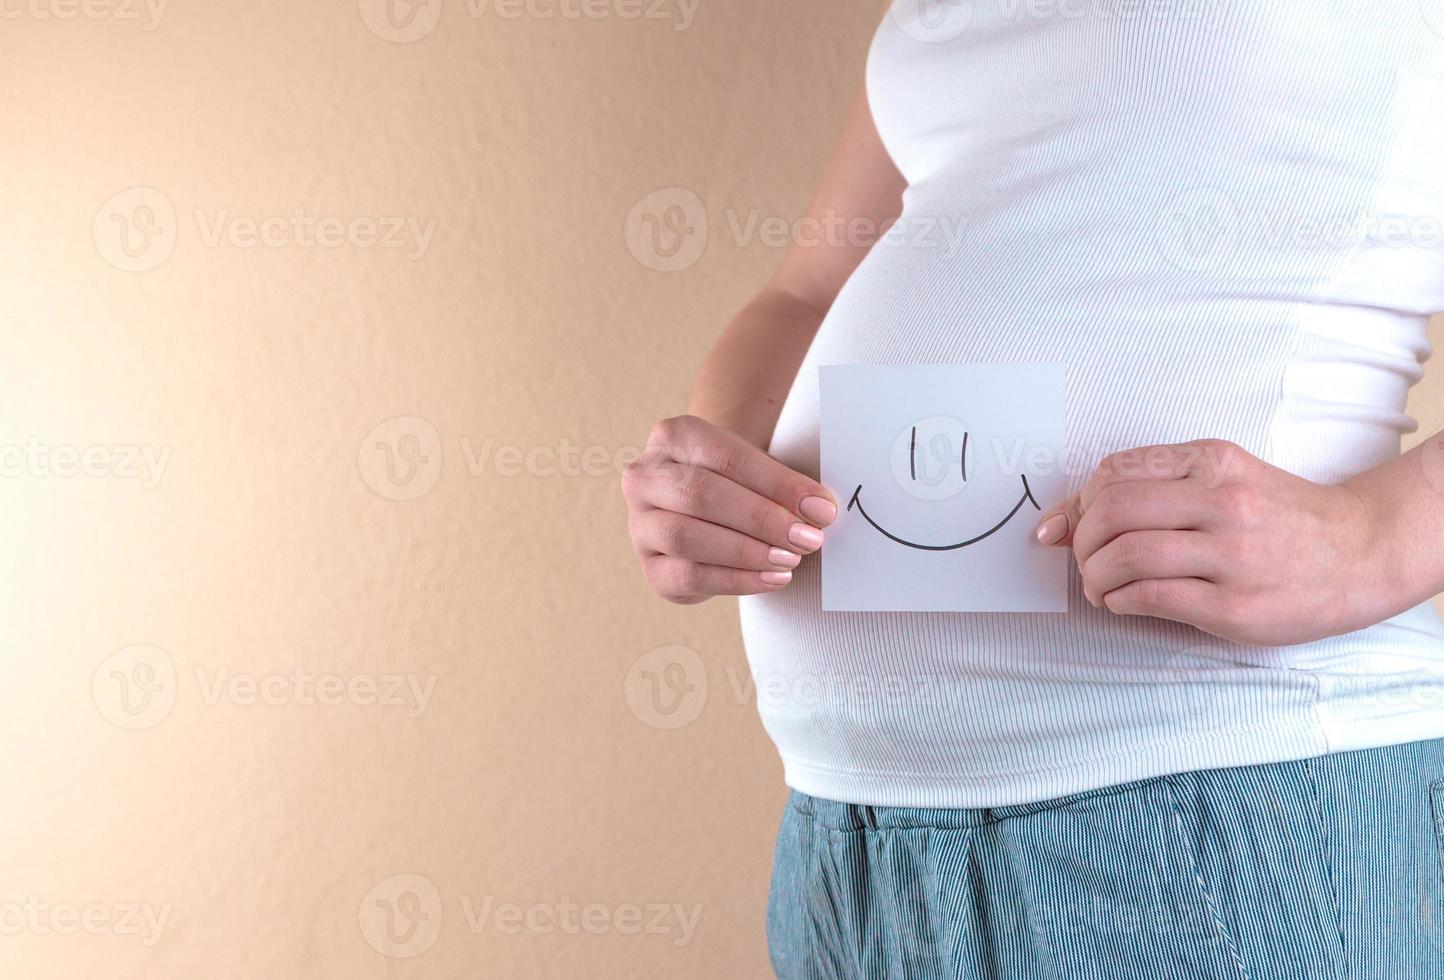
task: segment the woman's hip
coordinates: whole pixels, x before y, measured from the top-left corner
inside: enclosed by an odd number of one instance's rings
[[[1275,978],[1388,977],[1397,980],[1444,976],[1444,879],[1440,830],[1444,815],[1444,739],[1284,762],[1164,776],[1031,804],[985,809],[861,807],[792,793],[777,843],[767,927],[774,968],[782,978],[929,978],[938,977]]]

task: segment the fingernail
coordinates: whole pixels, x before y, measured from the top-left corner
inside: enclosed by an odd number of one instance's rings
[[[1040,525],[1035,532],[1036,540],[1045,545],[1051,545],[1063,539],[1068,529],[1068,517],[1063,514],[1056,514]]]
[[[814,524],[825,527],[835,521],[838,513],[836,505],[827,499],[815,496],[803,498],[800,504],[799,509],[802,515]]]
[[[792,572],[788,571],[767,571],[760,573],[760,578],[763,583],[770,586],[783,586],[789,583],[792,578]]]
[[[797,567],[801,560],[801,556],[781,548],[774,547],[769,550],[769,561],[780,568],[791,569]]]
[[[823,540],[823,533],[816,528],[804,523],[799,522],[792,525],[788,534],[788,538],[791,543],[806,551],[814,551],[821,547]]]

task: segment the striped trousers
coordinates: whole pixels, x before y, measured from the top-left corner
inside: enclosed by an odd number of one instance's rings
[[[1190,772],[1084,792],[1045,802],[986,809],[891,808],[843,804],[792,792],[777,843],[767,925],[773,968],[782,980],[859,980],[961,978],[1148,980],[1444,980],[1444,739],[1265,765]]]

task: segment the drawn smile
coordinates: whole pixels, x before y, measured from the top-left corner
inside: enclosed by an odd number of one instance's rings
[[[960,542],[944,545],[931,545],[908,541],[889,532],[875,521],[864,509],[860,499],[862,484],[858,485],[846,508],[850,512],[855,505],[862,517],[881,534],[899,544],[915,549],[940,552],[960,549],[984,540],[998,531],[1010,521],[1027,502],[1041,512],[1041,508],[1033,496],[1025,475],[1019,474],[1023,489],[1023,493],[1017,503],[1005,517],[990,529],[976,536]]]

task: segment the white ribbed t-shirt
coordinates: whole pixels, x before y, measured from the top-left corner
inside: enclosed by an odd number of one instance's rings
[[[1444,309],[1444,0],[1156,0],[960,0],[900,0],[880,27],[869,57],[868,93],[878,131],[908,183],[902,216],[845,285],[806,356],[775,431],[771,452],[800,471],[818,474],[818,366],[834,364],[1060,362],[1066,366],[1069,451],[1093,464],[1112,451],[1210,437],[1232,440],[1271,463],[1318,482],[1336,482],[1399,454],[1407,390],[1422,375],[1428,314]],[[823,798],[877,805],[976,807],[1023,803],[1170,772],[1298,758],[1444,735],[1444,625],[1427,605],[1365,630],[1297,647],[1263,648],[1227,643],[1176,622],[1114,615],[1086,603],[1074,569],[1066,615],[822,612],[820,561],[809,558],[786,590],[741,600],[744,635],[763,722],[779,748],[790,786]],[[1087,479],[1086,465],[1070,474],[1070,490]],[[1444,473],[1432,475],[1444,507]]]

